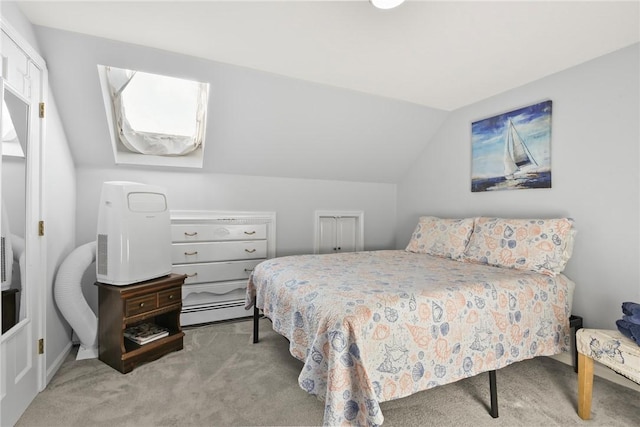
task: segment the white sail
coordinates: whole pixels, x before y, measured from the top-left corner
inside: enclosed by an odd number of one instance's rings
[[[504,173],[505,177],[512,177],[517,172],[526,166],[532,165],[537,166],[537,164],[527,147],[523,139],[521,138],[511,120],[509,118],[509,124],[506,129],[505,136],[504,163]]]

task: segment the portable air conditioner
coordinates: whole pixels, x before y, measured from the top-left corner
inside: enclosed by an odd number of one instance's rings
[[[170,218],[165,191],[159,187],[132,182],[113,181],[103,183],[99,209],[97,235],[96,272],[98,282],[116,285],[127,285],[168,275],[172,271]]]

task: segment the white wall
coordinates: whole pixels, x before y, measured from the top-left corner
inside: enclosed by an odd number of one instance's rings
[[[313,253],[314,210],[364,210],[364,242],[366,250],[385,249],[393,248],[395,244],[395,217],[396,186],[392,184],[363,183],[219,174],[194,173],[187,171],[161,171],[119,167],[103,169],[91,168],[79,168],[77,172],[78,219],[77,226],[78,245],[95,240],[99,200],[102,182],[112,180],[125,180],[163,186],[167,190],[170,210],[206,210],[273,211],[277,213],[277,256],[306,253]],[[95,311],[97,305],[97,293],[92,284],[95,280],[95,271],[85,275],[83,286],[86,298]]]
[[[52,378],[70,348],[71,340],[71,329],[60,312],[54,300],[55,277],[60,265],[75,247],[76,241],[76,171],[56,104],[50,91],[46,111],[46,140],[44,146],[44,161],[43,188],[45,197],[44,208],[45,233],[47,240],[47,255],[46,336],[47,382]]]
[[[56,96],[77,168],[77,246],[95,239],[98,206],[102,182],[110,180],[127,180],[159,185],[167,189],[171,210],[273,211],[277,213],[277,255],[313,253],[314,210],[364,210],[364,238],[365,250],[395,247],[396,186],[393,182],[414,158],[405,149],[417,153],[446,117],[446,112],[408,103],[296,80],[258,71],[177,54],[43,27],[35,27],[48,64],[52,89]],[[157,168],[115,165],[98,77],[97,63],[207,81],[211,83],[204,169]],[[96,308],[95,273],[84,275],[83,288],[91,307]]]
[[[583,316],[587,327],[615,329],[615,320],[621,317],[620,305],[624,301],[640,301],[639,249],[640,157],[640,44],[632,46],[453,112],[427,146],[422,154],[398,186],[398,248],[406,245],[419,216],[425,214],[455,217],[475,216],[538,217],[568,216],[575,219],[578,231],[573,256],[564,272],[577,283],[573,313]],[[474,193],[470,191],[471,139],[471,122],[540,101],[545,99],[553,100],[552,127],[552,188]]]
[[[395,185],[281,178],[215,174],[195,174],[188,172],[126,169],[122,168],[112,169],[78,168],[78,245],[95,239],[100,192],[103,181],[126,180],[163,186],[167,191],[170,210],[204,210],[275,211],[277,215],[277,252],[279,256],[304,253],[313,253],[314,210],[364,210],[364,237],[366,250],[390,248],[395,245],[395,231],[391,225],[395,223]]]
[[[50,70],[50,81],[58,103],[77,167],[114,168],[111,142],[97,69],[100,64],[208,82],[210,86],[203,169],[193,173],[264,176],[360,182],[396,183],[446,116],[447,112],[410,103],[289,78],[261,71],[150,48],[44,27],[35,28]]]

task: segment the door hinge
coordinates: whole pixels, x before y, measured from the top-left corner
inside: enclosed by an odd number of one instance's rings
[[[39,103],[39,116],[40,118],[44,118],[45,116],[45,104],[46,103],[43,102]]]
[[[40,236],[44,236],[44,220],[43,222],[42,220],[38,222],[38,235]]]
[[[44,354],[44,339],[42,338],[38,340],[38,354]]]

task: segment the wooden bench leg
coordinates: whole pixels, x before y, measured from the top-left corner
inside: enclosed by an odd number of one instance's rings
[[[594,365],[594,360],[579,352],[578,357],[578,414],[581,419],[586,420],[590,419],[592,396],[593,383]]]

